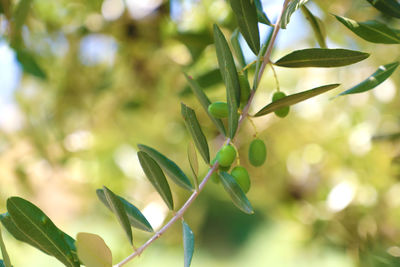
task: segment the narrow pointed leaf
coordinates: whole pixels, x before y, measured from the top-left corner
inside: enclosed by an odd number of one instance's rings
[[[112,255],[111,251],[104,241],[101,237],[95,234],[85,233],[78,233],[76,240],[76,245],[79,258],[86,267],[112,267]]]
[[[14,23],[15,23],[14,27],[14,31],[19,34],[20,31],[25,22],[31,8],[32,2],[34,1],[30,0],[20,0],[18,4],[13,15],[14,19]]]
[[[233,50],[236,58],[239,64],[240,68],[244,68],[246,65],[245,58],[242,50],[240,45],[239,38],[239,30],[236,28],[233,32],[230,39]]]
[[[199,170],[198,162],[197,153],[194,145],[193,142],[189,142],[188,146],[187,155],[188,153],[188,158],[191,169],[194,176],[194,183],[197,190],[198,188],[198,168]]]
[[[260,52],[257,56],[257,60],[256,64],[255,73],[259,73],[261,66],[263,61],[262,61],[270,42],[273,34],[274,29],[272,27],[267,37],[265,44],[261,47]],[[257,90],[259,81],[258,79],[259,79],[258,75],[254,75],[253,86],[252,90]]]
[[[257,10],[257,17],[259,22],[269,26],[273,26],[272,25],[269,19],[263,10],[263,6],[262,5],[261,0],[254,0]]]
[[[22,65],[22,69],[27,73],[37,77],[41,79],[46,79],[46,74],[37,62],[33,55],[29,52],[25,50],[20,49],[16,51],[17,55],[18,62]]]
[[[335,15],[336,19],[358,36],[369,42],[387,44],[400,44],[400,36],[398,36],[394,29],[389,28],[384,24],[380,22],[376,21],[357,22],[357,21],[347,18]]]
[[[139,150],[138,155],[140,163],[147,177],[157,191],[160,195],[170,210],[173,210],[173,200],[170,188],[164,174],[159,166],[155,160],[145,152]]]
[[[2,237],[1,226],[0,229],[0,248],[3,258],[5,267],[12,267],[10,259],[4,242]]]
[[[203,88],[203,90],[207,90],[213,88],[213,86],[217,85],[223,82],[221,74],[219,70],[219,68],[214,68],[210,70],[198,75],[195,80],[200,88]],[[189,95],[193,93],[191,88],[190,85],[186,85],[184,89],[179,93],[179,96],[185,96]]]
[[[252,207],[250,203],[245,194],[237,183],[234,177],[232,177],[229,173],[225,172],[220,172],[219,175],[221,181],[225,190],[229,195],[231,198],[233,203],[241,210],[245,213],[249,214],[253,214],[254,212]]]
[[[286,28],[290,21],[290,19],[294,12],[307,2],[309,1],[307,0],[294,0],[289,3],[289,4],[282,15],[280,26],[282,29],[286,29]]]
[[[365,59],[369,57],[369,54],[363,52],[344,49],[335,49],[313,48],[308,49],[297,50],[283,57],[276,62],[275,61],[275,65],[283,67],[297,68],[306,67],[337,67],[344,66],[356,63]]]
[[[225,136],[226,134],[225,128],[221,120],[214,117],[208,112],[208,107],[211,103],[211,102],[205,94],[202,89],[197,82],[190,77],[185,73],[184,74],[189,84],[192,91],[196,96],[201,105],[217,128],[220,132],[222,134]]]
[[[182,221],[183,231],[183,235],[184,255],[184,267],[189,267],[191,263],[194,251],[194,236],[193,232],[189,226],[185,221]]]
[[[220,69],[226,88],[227,99],[229,115],[228,114],[228,119],[229,137],[232,138],[235,136],[238,124],[239,117],[238,110],[240,99],[240,86],[236,69],[232,55],[227,42],[223,34],[216,24],[214,27],[214,36],[215,42],[218,61]]]
[[[247,43],[255,55],[259,53],[260,45],[260,41],[258,25],[257,9],[254,0],[230,0],[230,3],[238,23],[239,29]]]
[[[304,5],[301,8],[301,9],[304,15],[309,22],[313,30],[315,36],[318,43],[321,48],[327,48],[326,42],[325,40],[326,36],[326,32],[325,31],[324,26],[321,20],[313,15],[311,11]]]
[[[120,196],[119,197],[119,198],[124,206],[126,212],[130,223],[132,227],[146,231],[150,232],[154,232],[150,224],[145,217],[138,208],[137,208],[132,204],[125,199]],[[98,189],[97,188],[96,193],[99,199],[108,209],[112,211],[111,207],[107,200],[105,195],[103,189]]]
[[[281,108],[293,105],[313,97],[326,92],[335,88],[339,86],[341,84],[330,84],[305,91],[287,96],[276,101],[272,102],[264,107],[253,116],[257,117],[262,116],[268,114],[277,110]]]
[[[394,0],[367,0],[370,4],[380,11],[387,15],[398,18],[400,18],[400,4],[398,1]]]
[[[376,71],[370,76],[365,80],[357,85],[339,94],[340,95],[345,95],[350,94],[361,93],[370,90],[374,88],[383,82],[393,74],[393,73],[399,65],[399,62],[394,62],[392,63],[380,66],[377,71]]]
[[[169,159],[165,156],[156,150],[148,146],[141,144],[137,145],[141,151],[145,152],[154,160],[158,163],[172,180],[174,182],[179,186],[180,186],[185,189],[189,190],[193,190],[193,187],[190,181],[183,171],[178,167],[176,163]]]
[[[208,164],[210,161],[209,149],[207,140],[204,134],[198,121],[194,110],[182,103],[181,104],[181,112],[183,117],[185,121],[186,126],[190,133],[198,150],[206,163]]]
[[[18,197],[12,197],[7,200],[7,208],[12,220],[15,224],[15,225],[31,242],[36,244],[35,247],[41,247],[43,251],[46,251],[55,257],[65,265],[74,267],[79,266],[79,263],[75,261],[74,257],[62,233],[54,224],[40,209],[30,202]]]
[[[133,245],[132,231],[126,211],[122,202],[117,195],[112,192],[111,190],[104,186],[103,187],[103,191],[109,204],[119,223],[123,229],[130,243]]]

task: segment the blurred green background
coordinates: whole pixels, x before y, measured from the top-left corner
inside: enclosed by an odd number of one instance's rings
[[[180,114],[180,101],[195,109],[208,138],[213,157],[223,141],[194,97],[189,93],[182,70],[196,78],[203,77],[201,82],[211,100],[224,100],[225,90],[220,81],[212,35],[212,23],[219,23],[227,37],[237,26],[228,3],[223,0],[51,0],[33,0],[25,22],[17,37],[10,36],[6,15],[0,16],[0,212],[6,212],[5,202],[8,197],[16,195],[26,198],[38,206],[63,230],[74,237],[79,232],[91,232],[102,236],[111,249],[115,264],[132,252],[115,218],[97,199],[95,189],[105,185],[140,208],[156,230],[172,215],[144,176],[137,158],[137,143],[151,145],[178,163],[187,174],[191,174],[186,154],[189,137]],[[221,185],[210,183],[184,217],[196,235],[195,251],[192,266],[252,266],[307,267],[400,266],[400,224],[399,141],[384,136],[400,132],[398,87],[400,82],[398,72],[373,91],[329,100],[332,96],[364,80],[380,66],[399,59],[400,46],[370,44],[357,37],[335,20],[331,13],[362,21],[375,18],[399,29],[400,23],[382,15],[364,0],[349,1],[345,0],[329,1],[310,1],[307,5],[325,24],[329,48],[342,47],[372,53],[370,58],[355,65],[334,69],[292,69],[276,68],[281,90],[289,94],[331,83],[343,83],[340,88],[292,107],[289,116],[283,119],[270,115],[253,120],[268,149],[267,163],[259,168],[249,166],[246,152],[254,134],[254,127],[246,120],[237,138],[241,164],[247,167],[251,175],[252,187],[247,195],[256,210],[254,215],[245,215],[233,206]],[[128,266],[183,266],[183,259],[181,228],[178,223]],[[286,30],[281,31],[271,59],[275,60],[293,50],[317,46],[311,28],[301,13],[297,11]],[[14,266],[62,266],[56,260],[16,240],[4,230],[4,237]],[[267,69],[251,110],[251,114],[269,102],[276,87],[271,71]],[[283,1],[263,1],[266,13],[274,22]],[[177,208],[183,204],[189,194],[171,183]],[[150,234],[134,230],[134,242],[138,247],[149,238]],[[246,61],[251,62],[255,57],[246,46]],[[263,40],[270,29],[264,25],[260,27]],[[201,173],[205,174],[207,167],[202,162]],[[17,40],[18,45],[11,46],[12,40]],[[45,74],[38,72],[36,62]]]

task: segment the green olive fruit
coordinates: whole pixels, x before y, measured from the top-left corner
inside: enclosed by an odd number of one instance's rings
[[[218,170],[228,172],[231,167],[231,165],[227,166],[223,166],[219,165]],[[216,158],[215,156],[215,158],[211,160],[211,164],[213,165],[217,159],[218,155],[218,153]]]
[[[218,151],[217,155],[217,159],[218,161],[220,166],[225,167],[229,167],[234,161],[236,157],[236,152],[235,148],[231,145],[225,145]]]
[[[240,105],[242,109],[247,103],[250,95],[250,85],[248,81],[248,79],[244,73],[239,72],[238,75],[240,87]]]
[[[275,115],[282,118],[287,116],[289,112],[290,108],[289,106],[285,106],[287,107],[283,107],[279,109],[278,109],[273,113],[277,114]],[[286,95],[286,94],[282,92],[276,92],[273,94],[272,101],[273,102],[274,102],[287,96]]]
[[[251,143],[249,149],[249,159],[250,163],[254,166],[260,166],[265,162],[267,153],[265,144],[263,140],[259,139],[254,139]]]
[[[228,117],[228,107],[227,103],[223,102],[214,102],[208,106],[208,111],[213,117],[218,118],[224,118]]]
[[[250,179],[249,175],[247,171],[244,167],[240,166],[236,166],[231,172],[231,174],[244,192],[246,193],[249,191],[250,187]]]

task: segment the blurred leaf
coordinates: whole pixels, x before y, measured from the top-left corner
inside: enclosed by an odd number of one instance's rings
[[[254,0],[257,10],[257,17],[259,22],[265,24],[269,26],[273,26],[272,25],[269,19],[263,10],[262,4],[260,0]]]
[[[11,17],[10,11],[11,9],[11,0],[4,0],[0,1],[0,14],[4,14],[9,21]]]
[[[260,41],[258,25],[257,10],[256,6],[254,1],[246,0],[230,0],[230,3],[238,23],[239,29],[250,48],[255,54],[259,54],[260,45]]]
[[[103,187],[103,191],[106,197],[107,201],[110,206],[111,209],[115,215],[117,217],[118,221],[125,232],[128,239],[133,246],[133,244],[132,231],[126,211],[123,204],[117,195],[112,192],[111,190],[104,186]]]
[[[189,163],[194,177],[195,188],[198,189],[198,168],[199,170],[197,154],[194,144],[191,140],[188,145],[188,149],[187,151]]]
[[[142,151],[138,151],[138,155],[140,163],[147,177],[167,205],[170,210],[174,208],[172,196],[168,183],[161,169],[157,163],[146,153]]]
[[[184,267],[189,267],[191,263],[194,251],[194,235],[191,229],[188,224],[184,221],[182,219],[183,232],[183,236],[184,254]]]
[[[390,44],[400,44],[400,38],[394,30],[388,27],[384,24],[377,21],[358,22],[351,19],[335,15],[336,19],[357,35],[367,41],[375,43]]]
[[[0,267],[6,267],[4,264],[3,260],[0,260]]]
[[[240,68],[244,68],[246,65],[245,58],[242,51],[239,40],[239,30],[236,28],[233,32],[230,39],[233,50],[235,54],[235,56],[238,61]]]
[[[387,15],[398,18],[400,18],[400,3],[397,2],[399,1],[393,0],[367,0],[370,4],[380,11]]]
[[[197,61],[197,60],[201,54],[208,45],[212,44],[212,37],[209,31],[204,31],[202,32],[192,32],[178,33],[175,37],[175,39],[181,42],[186,46],[190,53],[192,57],[193,62]]]
[[[365,80],[357,85],[339,94],[340,95],[345,95],[350,94],[361,93],[370,90],[374,88],[383,82],[388,78],[389,78],[399,65],[399,62],[394,62],[392,63],[380,66],[376,72],[375,72]]]
[[[204,134],[198,121],[194,110],[182,103],[181,104],[181,112],[184,119],[187,127],[193,139],[198,150],[207,164],[210,162],[209,148],[208,145],[207,140]]]
[[[207,89],[208,88],[221,83],[223,82],[222,79],[221,72],[220,74],[219,68],[217,68],[206,72],[198,76],[195,80],[201,88]],[[188,84],[179,94],[180,96],[184,96],[190,94],[192,94],[192,90]]]
[[[145,152],[160,165],[170,178],[178,185],[185,189],[189,190],[193,190],[193,186],[188,178],[180,168],[171,160],[156,150],[148,146],[142,144],[138,144],[138,146],[141,151]]]
[[[286,29],[286,28],[290,21],[290,19],[293,13],[308,1],[309,0],[294,0],[292,1],[291,1],[285,10],[282,15],[280,26],[282,29]]]
[[[297,103],[301,102],[310,98],[326,92],[335,88],[339,86],[341,84],[329,84],[331,85],[326,85],[305,91],[287,96],[273,102],[272,102],[264,107],[253,116],[257,117],[262,116],[268,114],[277,110],[284,107],[293,105]]]
[[[19,48],[16,52],[17,54],[17,58],[20,63],[21,64],[24,71],[25,72],[32,75],[44,80],[47,77],[46,74],[39,65],[36,61],[34,57],[28,51],[20,49]]]
[[[369,57],[369,54],[358,51],[349,50],[345,49],[335,49],[313,48],[309,49],[297,50],[283,57],[276,62],[275,61],[275,65],[283,67],[299,68],[304,67],[337,67],[344,66],[356,63],[365,59]]]
[[[395,141],[399,139],[400,139],[400,132],[395,133],[389,134],[377,135],[372,137],[372,140],[377,141]]]
[[[54,224],[40,209],[30,202],[18,197],[12,197],[7,200],[7,208],[10,215],[17,228],[27,236],[32,242],[37,244],[37,246],[41,247],[43,251],[47,251],[67,266],[80,266],[78,262],[74,260],[72,253],[61,232]]]
[[[186,74],[184,74],[193,92],[196,96],[201,105],[217,128],[220,132],[222,134],[225,136],[226,134],[225,128],[221,120],[214,117],[208,112],[208,107],[211,103],[211,102],[205,94],[199,84]]]
[[[241,210],[245,213],[249,214],[253,214],[254,212],[252,207],[250,203],[245,194],[237,183],[234,177],[232,177],[229,173],[225,172],[221,172],[220,171],[219,176],[224,188],[231,198],[234,204]]]
[[[312,28],[318,43],[321,48],[327,48],[326,41],[325,42],[326,35],[325,31],[324,26],[321,20],[313,15],[311,11],[304,5],[301,8],[303,13],[310,24]]]
[[[235,136],[238,124],[239,117],[238,110],[240,99],[240,87],[237,72],[233,58],[227,42],[223,34],[216,24],[214,24],[214,36],[217,55],[219,65],[222,77],[225,83],[226,87],[227,100],[229,112],[228,119],[229,137],[232,138]]]
[[[267,37],[266,43],[261,47],[260,52],[257,56],[257,60],[255,69],[255,73],[259,73],[263,60],[263,58],[265,54],[272,37],[273,33],[273,29],[272,27]],[[257,90],[258,86],[258,75],[254,75],[253,86],[253,90]]]
[[[112,254],[109,248],[101,237],[95,234],[85,233],[82,232],[77,234],[76,243],[77,250],[79,258],[86,267],[112,267]]]
[[[130,223],[133,227],[146,231],[150,232],[154,232],[150,224],[145,217],[138,208],[137,208],[132,204],[120,196],[119,197],[120,200],[124,206],[126,212]],[[104,193],[103,189],[98,189],[97,188],[96,193],[100,201],[108,208],[112,211],[111,207],[108,202]]]
[[[10,267],[12,266],[10,260],[8,253],[6,249],[6,247],[2,237],[1,226],[0,228],[0,248],[4,262],[5,267]]]
[[[21,30],[21,29],[25,22],[30,10],[32,2],[34,2],[31,0],[20,0],[15,10],[13,15],[14,21],[14,34],[20,35],[19,34]]]

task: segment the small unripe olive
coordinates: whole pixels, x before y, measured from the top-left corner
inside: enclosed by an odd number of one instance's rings
[[[211,115],[216,118],[224,118],[228,117],[228,107],[227,103],[223,102],[214,102],[208,106],[208,110]]]
[[[291,107],[287,106],[279,109],[274,112],[276,115],[277,116],[282,118],[287,116],[289,112],[290,108]],[[286,94],[282,92],[275,92],[273,95],[272,100],[273,102],[283,98],[286,97]]]
[[[240,87],[240,105],[242,109],[245,105],[246,105],[250,95],[250,86],[248,80],[248,79],[244,73],[239,72],[238,75]]]
[[[250,187],[250,179],[249,175],[247,171],[244,167],[240,166],[236,166],[231,172],[231,174],[244,192],[246,193],[249,191]]]
[[[235,148],[231,145],[225,145],[218,151],[217,155],[217,159],[221,167],[229,167],[234,161],[236,157],[236,152]]]
[[[254,139],[251,143],[249,149],[249,159],[250,163],[254,166],[260,166],[265,162],[267,153],[265,144],[263,140],[259,139]]]
[[[223,166],[219,165],[218,170],[228,172],[231,167],[231,165],[227,166]],[[218,153],[216,158],[215,156],[215,158],[211,160],[211,164],[213,165],[217,159],[218,155]]]

